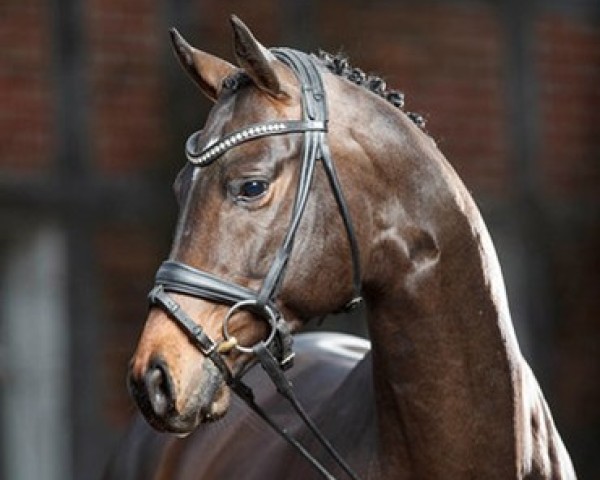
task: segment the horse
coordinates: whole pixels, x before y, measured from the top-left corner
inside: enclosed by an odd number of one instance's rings
[[[405,113],[400,92],[388,89],[382,80],[351,67],[345,58],[326,54],[311,56],[290,49],[266,49],[236,16],[231,17],[237,66],[189,45],[175,29],[170,32],[175,54],[196,85],[214,104],[203,129],[190,137],[186,146],[187,162],[174,183],[180,211],[169,259],[158,271],[148,316],[127,373],[130,391],[145,418],[137,418],[108,469],[105,479],[263,479],[267,478],[456,479],[574,479],[576,474],[535,376],[521,354],[512,323],[499,263],[488,231],[471,195],[422,125],[420,116]],[[284,376],[280,371],[291,362],[289,333],[300,332],[310,320],[360,304],[365,314],[370,342],[335,333],[299,333],[294,337],[295,364]],[[291,383],[304,410],[342,460],[333,458],[278,392]],[[269,423],[278,424],[288,443],[271,430]]]

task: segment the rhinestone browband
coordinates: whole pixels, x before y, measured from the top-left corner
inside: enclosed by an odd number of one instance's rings
[[[185,151],[188,161],[195,165],[202,167],[207,166],[227,151],[232,148],[243,143],[263,137],[291,133],[300,133],[310,131],[324,131],[328,130],[324,121],[278,121],[265,123],[251,125],[243,129],[234,132],[207,146],[200,152],[197,151],[198,138],[202,130],[196,132],[189,137],[186,143]]]

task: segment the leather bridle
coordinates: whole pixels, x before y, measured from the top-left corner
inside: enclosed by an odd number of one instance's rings
[[[320,72],[315,57],[294,50],[281,48],[272,50],[273,54],[293,71],[300,83],[302,96],[302,119],[276,121],[252,125],[229,134],[197,152],[196,148],[199,131],[192,135],[186,144],[186,155],[189,162],[198,167],[207,167],[227,151],[243,143],[265,137],[302,132],[303,141],[299,179],[288,230],[258,291],[225,280],[177,261],[165,261],[156,273],[155,286],[149,295],[150,305],[162,308],[180,327],[203,354],[212,360],[231,389],[288,442],[292,445],[327,479],[334,478],[321,463],[284,429],[275,424],[259,405],[255,404],[253,392],[242,380],[243,373],[233,376],[222,356],[223,345],[229,343],[229,349],[235,348],[245,353],[252,353],[273,381],[279,393],[285,397],[337,463],[353,479],[358,479],[357,475],[323,436],[298,402],[292,388],[283,371],[292,365],[293,356],[291,332],[276,303],[301,219],[304,213],[311,187],[317,161],[321,161],[340,212],[347,233],[353,265],[353,297],[344,308],[352,309],[361,302],[361,278],[358,246],[350,216],[332,160],[327,142],[328,116],[326,96]],[[201,327],[192,320],[168,292],[184,294],[231,306],[223,324],[224,343],[219,344],[205,334]],[[266,338],[250,348],[232,343],[228,330],[229,321],[238,310],[247,310],[269,322],[269,332]]]

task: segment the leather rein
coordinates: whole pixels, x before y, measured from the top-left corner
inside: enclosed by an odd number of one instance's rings
[[[275,302],[284,278],[287,264],[292,252],[296,234],[307,203],[317,161],[321,161],[346,229],[353,263],[353,297],[344,309],[352,309],[361,303],[361,278],[358,246],[347,205],[333,164],[327,142],[328,116],[325,92],[320,72],[314,57],[294,50],[281,48],[272,50],[273,54],[294,72],[301,85],[302,99],[302,119],[277,121],[255,124],[229,134],[199,151],[196,148],[199,131],[192,135],[186,143],[186,155],[189,162],[198,167],[207,167],[227,151],[245,142],[275,135],[302,133],[303,141],[300,174],[288,230],[258,291],[225,280],[177,261],[165,261],[157,271],[154,289],[149,294],[150,305],[162,308],[187,335],[196,347],[215,364],[229,387],[272,428],[300,453],[325,479],[334,480],[334,476],[294,438],[283,428],[277,425],[255,401],[253,392],[242,380],[245,370],[234,376],[221,356],[234,348],[246,353],[252,353],[272,380],[279,393],[288,400],[294,409],[325,449],[350,478],[358,480],[358,476],[322,434],[300,404],[284,371],[293,365],[292,334]],[[223,342],[219,343],[208,337],[201,327],[193,321],[168,292],[174,292],[232,306],[223,321]],[[228,329],[229,321],[238,310],[247,310],[268,322],[269,332],[266,338],[251,347],[238,345],[235,338],[230,336]]]

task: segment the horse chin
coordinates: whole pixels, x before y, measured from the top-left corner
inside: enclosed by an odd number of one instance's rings
[[[208,373],[203,382],[199,383],[197,387],[186,403],[185,411],[176,414],[168,421],[166,430],[181,435],[189,434],[202,424],[212,422],[221,418],[227,413],[230,403],[230,388],[224,383],[221,374],[210,366],[204,369],[205,373]]]
[[[198,411],[197,420],[197,425],[203,423],[209,423],[220,419],[227,413],[230,403],[230,389],[223,383],[216,392],[211,402],[209,403],[208,408],[200,408]]]
[[[175,412],[170,416],[159,421],[155,419],[148,419],[150,424],[159,431],[167,432],[175,435],[181,438],[185,438],[192,433],[202,424],[210,423],[219,420],[227,413],[230,402],[230,392],[228,387],[223,384],[215,393],[214,397],[206,404],[195,403],[187,408],[185,412],[179,413]]]

